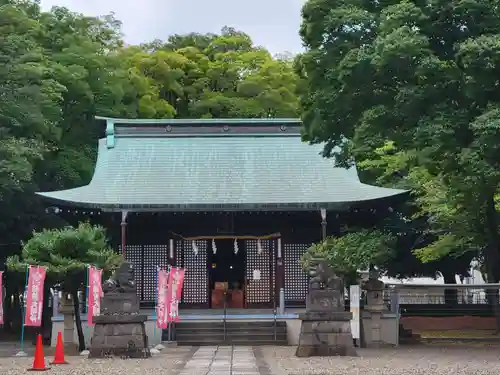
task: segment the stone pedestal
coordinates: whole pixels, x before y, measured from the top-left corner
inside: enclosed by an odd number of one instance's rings
[[[353,343],[350,322],[352,318],[352,314],[345,311],[343,294],[339,290],[325,289],[311,290],[307,297],[306,306],[306,312],[298,316],[302,321],[298,347],[296,353],[296,357],[325,356],[357,356]]]
[[[144,358],[150,356],[145,326],[147,319],[147,315],[103,315],[94,317],[95,326],[90,349],[89,358],[100,358],[112,356],[118,356],[136,358]]]
[[[353,343],[350,324],[351,316],[351,312],[315,313],[311,312],[298,315],[302,322],[299,343],[296,353],[296,357],[327,356],[357,356]]]

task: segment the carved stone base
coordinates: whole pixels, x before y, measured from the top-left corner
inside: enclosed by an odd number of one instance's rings
[[[146,334],[145,323],[147,320],[147,315],[103,315],[94,317],[95,326],[93,336],[91,341],[89,358],[104,358],[112,356],[128,357],[133,358],[146,358],[151,356],[148,345],[148,339]]]
[[[324,289],[320,290],[314,290],[308,293],[306,300],[306,312],[328,312],[335,311],[344,312],[344,298],[343,294],[339,291],[334,290],[330,289]]]
[[[353,343],[350,324],[351,312],[307,312],[298,316],[302,321],[298,347],[296,353],[296,357],[327,356],[357,356]]]
[[[101,300],[101,315],[126,314],[139,314],[140,307],[139,306],[139,295],[135,292],[126,293],[122,293],[108,292]]]

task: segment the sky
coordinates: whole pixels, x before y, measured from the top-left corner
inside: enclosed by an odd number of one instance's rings
[[[305,0],[153,0],[128,1],[124,0],[41,0],[42,9],[48,10],[53,6],[64,6],[73,11],[92,16],[97,16],[114,12],[116,18],[122,22],[125,41],[131,44],[137,44],[155,39],[165,40],[169,35],[196,32],[202,33],[211,32],[219,32],[224,25],[233,27],[250,35],[256,45],[264,46],[273,53],[280,53],[287,52],[296,53],[302,50],[301,42],[298,31],[301,22],[300,11]]]

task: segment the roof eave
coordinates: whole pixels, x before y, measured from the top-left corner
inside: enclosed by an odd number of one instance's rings
[[[58,193],[62,191],[55,191],[51,192],[36,192],[35,194],[39,196],[43,199],[56,203],[67,206],[85,208],[90,208],[99,209],[103,206],[101,204],[83,201],[77,201],[69,200],[59,197]]]
[[[323,209],[334,211],[344,211],[357,204],[366,203],[383,200],[409,193],[409,191],[395,189],[391,189],[392,193],[385,196],[363,200],[340,202],[317,202],[275,203],[236,203],[214,204],[132,204],[106,203],[79,201],[68,200],[58,196],[59,191],[51,192],[38,192],[36,194],[55,203],[74,207],[98,209],[109,212],[131,211],[136,212],[186,212],[209,211],[229,211],[233,212],[242,211],[313,211]]]

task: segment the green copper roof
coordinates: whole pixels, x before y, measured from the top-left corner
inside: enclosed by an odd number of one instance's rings
[[[112,210],[128,209],[137,211],[150,209],[169,210],[299,210],[304,209],[335,208],[343,204],[378,199],[400,194],[405,191],[371,186],[361,183],[354,168],[348,170],[334,167],[333,160],[321,158],[322,145],[311,146],[302,142],[298,130],[299,120],[292,119],[256,120],[186,120],[148,121],[108,119],[107,136],[99,141],[99,151],[93,179],[88,185],[72,189],[38,194],[55,201],[85,207],[94,207]]]

